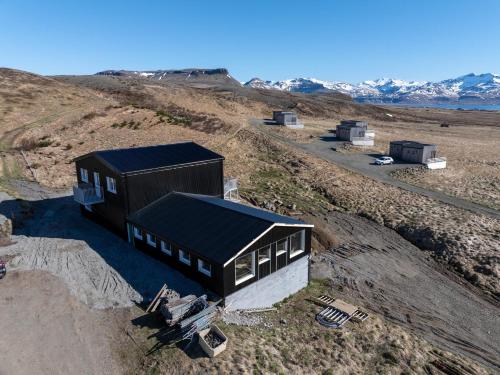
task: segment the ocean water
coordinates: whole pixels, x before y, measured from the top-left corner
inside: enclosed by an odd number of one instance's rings
[[[404,107],[431,108],[438,108],[451,109],[460,110],[458,109],[467,110],[483,110],[496,111],[500,111],[500,105],[491,105],[469,104],[428,104],[430,103],[424,104],[411,104],[389,103],[379,104],[381,105],[395,106]]]

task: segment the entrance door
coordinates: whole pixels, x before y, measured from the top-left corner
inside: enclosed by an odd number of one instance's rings
[[[94,172],[94,183],[96,195],[99,197],[101,197],[101,189],[100,180],[100,176],[98,172]]]

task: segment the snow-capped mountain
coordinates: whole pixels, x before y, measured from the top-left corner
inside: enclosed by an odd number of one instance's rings
[[[472,73],[457,78],[444,80],[439,82],[425,82],[409,81],[387,78],[365,81],[358,84],[330,81],[325,81],[313,78],[298,78],[279,81],[264,81],[256,77],[245,83],[245,86],[263,89],[273,89],[292,92],[313,93],[335,91],[350,95],[358,101],[365,102],[423,103],[428,102],[482,102],[494,104],[500,104],[500,75],[488,73],[476,75]]]

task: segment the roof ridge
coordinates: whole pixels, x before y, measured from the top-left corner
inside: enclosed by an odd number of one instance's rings
[[[196,199],[206,204],[219,207],[225,210],[236,212],[243,215],[254,218],[273,224],[276,222],[270,220],[237,210],[233,210],[230,208],[219,205],[215,203],[212,203],[197,199],[195,196],[209,197],[207,198],[219,199],[225,201],[224,199],[210,196],[206,195],[189,193],[181,192],[174,192],[188,197],[192,199]],[[248,206],[241,204],[240,205],[251,208],[257,210],[261,210],[267,213],[273,214],[277,216],[286,217],[283,215],[281,215],[268,210],[265,210],[261,208],[257,208],[253,206]],[[230,203],[233,204],[238,205],[238,203],[232,202]]]
[[[92,152],[97,154],[104,152],[110,152],[128,150],[134,149],[135,150],[148,148],[152,148],[166,146],[171,146],[183,144],[192,143],[201,147],[203,147],[195,142],[191,140],[192,141],[185,141],[173,143],[167,143],[151,145],[142,146],[134,147],[125,147],[112,149],[98,150]]]

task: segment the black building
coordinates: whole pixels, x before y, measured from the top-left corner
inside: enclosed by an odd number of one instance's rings
[[[309,256],[311,248],[311,230],[313,226],[292,218],[211,196],[173,192],[161,198],[138,211],[129,215],[127,219],[129,241],[185,273],[225,299],[233,308],[270,306],[306,286],[309,279]]]
[[[223,170],[223,157],[193,142],[182,143],[133,148],[98,151],[81,156],[75,159],[78,184],[74,188],[74,198],[80,204],[83,213],[105,224],[124,235],[126,234],[126,216],[173,191],[177,191],[223,197],[224,193]]]

